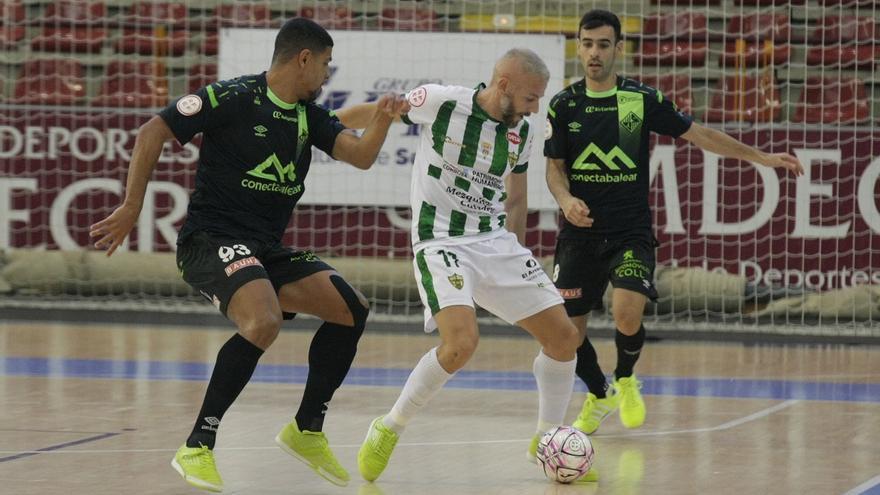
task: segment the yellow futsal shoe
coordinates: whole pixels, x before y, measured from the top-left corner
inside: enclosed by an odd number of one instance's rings
[[[580,413],[572,425],[575,428],[587,434],[591,434],[595,432],[606,417],[616,410],[620,404],[620,395],[613,394],[601,399],[597,398],[593,393],[588,392]],[[609,393],[613,391],[609,390]]]
[[[541,436],[540,434],[536,434],[532,439],[528,448],[527,453],[527,461],[533,463],[537,463],[537,456],[536,458],[537,449]]]
[[[368,481],[374,481],[379,477],[386,467],[399,438],[398,434],[385,426],[382,421],[383,415],[372,421],[365,439],[358,453],[358,468],[363,478]]]
[[[641,384],[634,373],[632,376],[619,378],[614,380],[614,387],[620,397],[620,418],[623,425],[627,428],[637,428],[643,424],[646,416],[646,408],[640,392]]]
[[[319,475],[334,484],[340,486],[347,486],[350,479],[349,474],[340,464],[330,449],[327,438],[323,432],[300,431],[295,421],[285,426],[275,438],[275,442],[287,453],[304,463]]]
[[[198,488],[213,492],[222,492],[223,483],[217,470],[213,452],[206,446],[190,448],[185,444],[179,448],[171,462],[172,467],[181,475],[186,482]]]

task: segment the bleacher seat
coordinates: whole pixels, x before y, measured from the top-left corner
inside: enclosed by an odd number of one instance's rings
[[[829,46],[816,46],[809,48],[807,56],[807,64],[832,68],[855,68],[865,70],[870,70],[876,65],[880,65],[880,45],[871,45],[867,44],[861,45],[845,45],[837,44]]]
[[[721,0],[651,0],[651,3],[657,5],[674,5],[686,8],[692,6],[721,5]]]
[[[708,49],[707,43],[692,43],[684,41],[663,40],[658,42],[652,41],[642,41],[639,51],[634,58],[634,63],[642,65],[687,65],[699,67],[704,65],[707,57]]]
[[[99,53],[107,39],[107,30],[102,28],[84,27],[67,27],[55,28],[47,26],[43,28],[42,32],[33,38],[31,44],[32,49],[36,51],[43,51],[75,53]]]
[[[219,39],[217,34],[213,33],[207,33],[203,38],[199,46],[199,53],[208,56],[214,56],[218,54],[219,48]]]
[[[876,0],[818,0],[819,5],[827,7],[867,7],[871,6],[875,4]]]
[[[823,18],[820,25],[811,33],[810,41],[823,44],[838,43],[871,43],[875,41],[880,41],[880,30],[872,17],[842,16],[828,16]]]
[[[108,64],[106,73],[99,94],[92,102],[93,106],[114,107],[158,107],[166,105],[168,100],[168,83],[165,71],[164,65],[150,62],[113,61]]]
[[[355,28],[355,21],[351,10],[347,7],[328,5],[319,5],[302,7],[299,12],[300,16],[311,19],[320,24],[327,29],[349,30]]]
[[[870,116],[870,101],[867,95],[866,87],[860,79],[852,77],[845,77],[841,78],[813,76],[807,79],[796,109],[793,120],[796,122],[836,124],[849,124],[866,121]]]
[[[726,29],[726,34],[728,38],[740,38],[750,40],[759,40],[770,39],[776,41],[790,41],[792,33],[790,18],[785,14],[761,13],[731,16]]]
[[[775,80],[766,77],[750,76],[741,77],[735,76],[726,76],[719,80],[714,88],[706,115],[706,120],[712,122],[738,121],[757,122],[765,122],[778,121],[781,115],[781,104],[779,92]]]
[[[15,88],[14,102],[22,104],[57,105],[74,105],[80,103],[86,94],[83,66],[77,60],[69,59],[40,59],[25,62]]]
[[[676,13],[645,16],[642,26],[641,38],[660,39],[673,38],[690,41],[695,40],[705,40],[707,33],[707,18],[705,14],[693,12]]]
[[[24,21],[26,16],[26,12],[25,7],[20,0],[0,0],[0,24],[10,25],[20,23]]]
[[[791,45],[787,43],[774,43],[769,40],[758,42],[744,42],[742,52],[738,54],[737,47],[737,43],[727,43],[723,53],[719,60],[719,66],[724,67],[740,66],[751,67],[763,67],[771,64],[776,65],[784,65],[790,60],[791,54]]]
[[[189,93],[193,93],[210,83],[217,81],[217,64],[198,64],[193,66],[192,66],[187,75],[187,87]]]
[[[161,27],[155,28],[145,28],[141,29],[125,28],[123,34],[116,43],[116,52],[127,54],[182,56],[185,52],[188,38],[187,30],[172,30]]]
[[[129,8],[127,13],[123,18],[125,23],[129,25],[141,26],[145,28],[160,25],[179,27],[184,27],[187,23],[187,19],[188,9],[184,3],[142,1],[133,3]]]
[[[671,99],[678,107],[682,111],[689,114],[693,112],[693,100],[690,75],[662,74],[664,75],[646,75],[636,78],[645,84],[661,91],[666,98]]]
[[[13,49],[17,47],[19,42],[23,40],[27,31],[24,26],[0,25],[0,48],[7,50]]]
[[[379,26],[381,30],[402,31],[435,31],[440,29],[440,21],[435,11],[429,8],[411,7],[400,7],[398,8],[386,8],[382,9],[379,15]]]
[[[105,23],[107,20],[107,8],[104,2],[96,1],[58,0],[48,5],[43,15],[38,21],[45,26],[58,27],[81,26],[88,26]]]
[[[802,5],[806,5],[806,0],[734,0],[734,6],[754,6],[758,7],[773,6]]]
[[[270,7],[264,3],[255,4],[253,3],[235,3],[233,4],[222,4],[217,6],[214,11],[214,16],[216,20],[216,25],[224,27],[244,27],[267,28],[273,25]]]

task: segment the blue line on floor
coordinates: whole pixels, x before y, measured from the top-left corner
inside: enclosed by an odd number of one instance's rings
[[[24,452],[9,456],[0,458],[0,463],[37,455],[43,452],[48,452],[62,449],[73,446],[93,442],[121,434],[117,432],[109,432],[93,436],[60,444],[58,444],[28,452]]]
[[[653,395],[788,400],[808,400],[880,403],[880,383],[858,383],[803,381],[774,379],[706,378],[663,376],[640,376],[645,394]],[[0,376],[21,376],[58,378],[157,380],[187,380],[202,381],[210,378],[212,364],[196,362],[84,359],[31,357],[2,357],[0,361]],[[456,374],[446,387],[481,390],[507,390],[524,391],[537,389],[532,373],[519,371],[484,371],[464,370]],[[346,385],[401,387],[409,374],[409,369],[387,368],[352,368],[346,379]],[[265,383],[305,384],[308,367],[295,365],[263,364],[258,366],[251,381]],[[580,391],[586,390],[578,379],[577,386]]]

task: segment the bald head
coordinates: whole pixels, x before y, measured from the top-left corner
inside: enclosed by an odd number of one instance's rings
[[[504,77],[512,79],[519,75],[527,75],[538,76],[548,81],[550,76],[546,65],[542,59],[534,51],[524,48],[514,48],[506,52],[496,63],[493,71],[492,82],[497,82],[500,78]]]

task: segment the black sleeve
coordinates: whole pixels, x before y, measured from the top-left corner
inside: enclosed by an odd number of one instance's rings
[[[311,103],[307,105],[307,119],[309,127],[309,132],[311,144],[323,151],[331,157],[336,138],[340,132],[346,129],[340,122],[335,113],[319,106]]]
[[[560,104],[565,98],[557,96],[553,99],[548,107],[547,120],[544,135],[545,139],[544,144],[544,156],[548,158],[563,159],[567,158],[567,133],[568,129],[564,122],[565,116],[560,114],[565,105]]]
[[[185,144],[197,134],[226,124],[241,116],[239,103],[241,99],[238,91],[224,87],[224,82],[216,82],[200,89],[196,93],[180,97],[158,114],[164,120],[180,143]]]
[[[671,136],[676,138],[688,131],[693,121],[691,116],[680,111],[672,100],[665,98],[661,91],[657,90],[655,96],[650,95],[646,96],[646,119],[649,130],[659,134]]]

